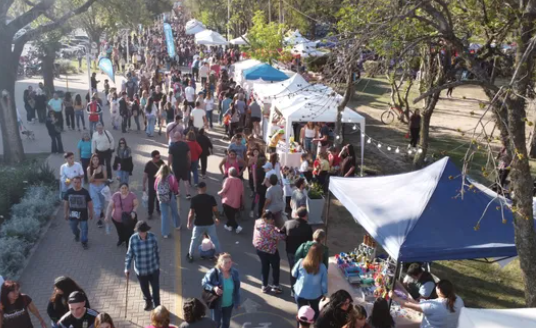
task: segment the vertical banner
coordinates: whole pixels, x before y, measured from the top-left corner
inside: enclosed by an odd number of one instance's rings
[[[112,61],[109,58],[105,57],[101,57],[98,62],[98,65],[101,70],[106,74],[107,74],[110,79],[115,83],[115,78]]]
[[[170,58],[174,58],[175,56],[175,47],[173,37],[173,32],[170,24],[168,23],[164,23],[164,33],[165,35],[167,48],[168,54]]]

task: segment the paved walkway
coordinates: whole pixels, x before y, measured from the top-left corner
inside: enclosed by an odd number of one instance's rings
[[[125,248],[116,246],[116,234],[113,226],[111,235],[106,235],[105,230],[96,228],[95,220],[89,224],[89,250],[83,250],[80,244],[75,243],[67,223],[59,216],[54,219],[30,260],[20,279],[23,291],[32,297],[42,316],[48,321],[46,306],[52,292],[54,278],[65,274],[76,280],[86,291],[94,309],[107,312],[114,318],[117,327],[144,327],[150,324],[150,314],[143,310],[144,302],[135,276],[131,276],[128,294],[128,307],[125,308],[126,280],[123,273]],[[251,242],[253,227],[253,220],[245,217],[241,223],[245,230],[239,235],[229,232],[218,226],[218,234],[224,251],[231,253],[242,278],[242,305],[240,310],[234,312],[231,327],[255,328],[260,327],[293,327],[296,307],[289,295],[289,270],[283,245],[279,248],[282,255],[281,270],[281,282],[284,287],[284,294],[277,296],[260,293],[260,263]],[[163,239],[160,234],[160,219],[156,217],[148,223],[159,240],[161,255],[161,301],[174,315],[171,323],[178,324],[182,315],[182,298],[201,296],[201,280],[205,272],[215,265],[212,261],[198,260],[191,264],[184,259],[191,236],[191,230],[175,231],[171,239]],[[144,132],[123,134],[112,129],[116,142],[123,135],[133,151],[134,171],[131,180],[131,190],[141,197],[143,169],[153,150],[159,150],[165,159],[167,152],[164,135],[153,139],[146,138]],[[221,129],[209,134],[215,145],[216,155],[209,157],[207,185],[209,194],[215,195],[221,186],[222,177],[218,168],[222,151],[228,144],[222,140]],[[36,141],[24,141],[26,152],[47,152],[50,148],[50,140],[43,125],[37,124],[28,126],[36,133]],[[76,131],[68,131],[62,135],[65,151],[74,151],[81,134]],[[70,90],[84,94],[86,87],[83,76],[70,78]],[[182,222],[186,222],[190,202],[181,197],[180,205]],[[62,156],[52,154],[47,160],[56,171],[63,162]],[[22,92],[28,83],[24,81],[18,83],[16,96],[18,107],[22,108]],[[139,206],[139,217],[143,218],[147,216],[146,210]],[[109,111],[105,110],[104,122],[109,122]],[[62,82],[58,80],[57,85],[62,86]]]

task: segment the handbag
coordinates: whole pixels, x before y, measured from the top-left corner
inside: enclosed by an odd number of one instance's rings
[[[209,309],[214,309],[216,306],[221,296],[216,294],[213,290],[206,290],[204,287],[202,290],[202,299],[203,301]],[[213,270],[211,274],[211,276],[218,273],[216,270]]]
[[[133,224],[133,223],[137,220],[132,218],[130,213],[124,211],[123,208],[122,202],[121,195],[119,195],[120,200],[121,212],[122,210],[121,217],[121,221],[125,226],[129,226]]]

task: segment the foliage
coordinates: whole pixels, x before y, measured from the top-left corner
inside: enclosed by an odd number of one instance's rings
[[[0,240],[0,274],[6,278],[15,279],[20,271],[24,266],[25,260],[28,250],[29,243],[20,238],[12,237],[2,237]]]
[[[310,199],[322,199],[324,196],[323,186],[316,182],[315,182],[309,185],[308,196]]]
[[[314,72],[321,72],[328,61],[328,55],[323,55],[325,56],[315,57],[308,57],[304,59],[305,65],[306,63],[307,70]]]
[[[373,77],[377,74],[380,73],[380,62],[376,61],[368,60],[363,63],[363,68],[368,77]]]
[[[78,70],[76,66],[74,66],[72,61],[67,59],[59,59],[55,61],[56,66],[57,65],[59,72],[59,74],[64,74],[62,75],[69,74],[74,74],[78,73]]]
[[[11,209],[11,215],[18,218],[31,217],[43,222],[51,216],[55,209],[53,205],[58,202],[58,195],[53,188],[43,185],[29,187],[20,203],[13,205]]]
[[[251,57],[259,60],[263,62],[267,62],[271,64],[274,60],[279,58],[280,56],[283,38],[283,25],[274,22],[266,23],[264,12],[259,10],[255,12],[253,19],[253,25],[248,32],[248,40],[249,42],[248,53]]]

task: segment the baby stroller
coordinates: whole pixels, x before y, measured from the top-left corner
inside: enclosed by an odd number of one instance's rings
[[[27,140],[35,140],[35,136],[33,131],[28,129],[27,128],[23,123],[22,120],[19,120],[19,129],[22,135],[25,136]]]

